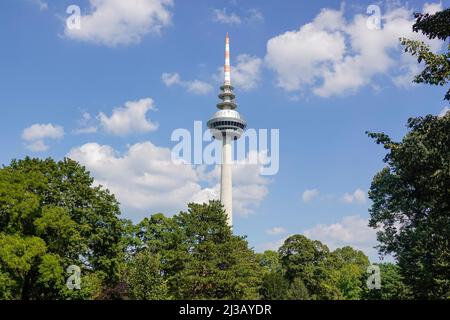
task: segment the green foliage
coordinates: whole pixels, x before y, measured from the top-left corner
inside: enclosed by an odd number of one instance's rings
[[[46,252],[45,242],[41,239],[36,237],[20,237],[16,235],[7,235],[0,232],[0,262],[4,271],[4,277],[8,278],[10,284],[14,284],[14,287],[10,288],[11,292],[4,293],[3,295],[9,295],[13,297],[26,297],[28,293],[27,290],[27,285],[36,275],[43,262]]]
[[[47,299],[80,298],[80,293],[73,291],[68,292],[65,283],[68,276],[65,271],[69,265],[78,265],[86,279],[102,279],[88,282],[81,284],[93,291],[82,293],[81,298],[92,298],[102,284],[117,281],[119,263],[122,256],[120,242],[122,233],[117,200],[106,190],[93,186],[93,180],[85,169],[70,159],[57,162],[50,159],[43,160],[27,158],[19,161],[14,160],[9,166],[0,169],[0,298],[11,299]],[[88,283],[96,283],[95,288]]]
[[[330,254],[330,258],[332,262],[333,269],[332,270],[332,274],[336,285],[344,299],[357,300],[361,299],[362,294],[366,286],[366,280],[367,276],[366,272],[367,268],[370,264],[368,257],[361,251],[356,250],[348,246],[337,249]]]
[[[303,281],[299,278],[295,278],[290,285],[287,291],[286,296],[287,300],[305,300],[309,299],[309,294],[307,289]]]
[[[143,250],[136,254],[132,259],[128,266],[127,273],[128,292],[131,299],[140,300],[165,300],[170,299],[168,288],[167,281],[164,277],[161,267],[160,259],[159,255],[155,255],[149,250]]]
[[[129,281],[132,297],[142,297],[158,299],[164,299],[171,297],[178,299],[254,299],[258,297],[261,269],[254,253],[243,238],[232,235],[231,229],[226,222],[226,216],[220,203],[215,200],[207,204],[189,204],[189,210],[169,218],[161,214],[154,215],[148,219],[144,219],[136,228],[136,235],[138,240],[135,250],[137,252],[130,265],[132,270],[136,270],[136,266],[133,261],[141,254],[145,252],[146,268],[152,270],[148,277],[140,276],[134,277],[145,283],[158,282],[157,294],[149,293],[146,285],[138,286]]]
[[[285,277],[281,270],[277,271],[274,271],[264,274],[262,280],[262,284],[260,289],[260,293],[261,299],[266,300],[286,300],[289,288],[290,287],[289,282]]]
[[[266,300],[286,300],[290,284],[288,280],[285,276],[285,272],[281,263],[280,258],[278,252],[269,250],[257,254],[256,257],[259,264],[262,268],[262,282],[260,292],[261,299]]]
[[[262,268],[263,273],[266,274],[276,272],[278,272],[282,270],[282,266],[279,258],[279,254],[277,252],[269,250],[264,251],[266,252],[256,254],[256,257],[259,263],[259,264]]]
[[[205,204],[189,204],[189,210],[172,217],[156,214],[135,225],[130,220],[118,220],[118,202],[107,190],[93,186],[93,180],[83,167],[68,159],[59,162],[26,158],[0,170],[0,299],[135,299],[152,300],[175,299],[264,299],[268,300],[341,299],[380,299],[407,298],[411,295],[402,269],[412,254],[400,259],[399,267],[392,265],[382,265],[382,291],[368,291],[365,286],[368,258],[360,251],[345,247],[332,252],[323,244],[300,235],[290,236],[279,250],[255,254],[244,237],[235,236],[228,225],[222,205],[216,201]],[[448,172],[442,169],[442,162],[448,167],[448,127],[448,115],[436,124],[434,117],[429,129],[423,129],[420,121],[410,121],[417,132],[408,145],[420,148],[407,155],[414,162],[416,156],[423,160],[422,167],[402,168],[402,174],[411,170],[424,170],[430,167],[428,161],[433,161],[434,175],[421,182],[433,192],[448,190]],[[432,226],[438,225],[442,230],[434,233],[429,245],[437,245],[433,262],[444,271],[449,252],[443,249],[442,235],[448,232],[448,221],[437,217]],[[66,270],[69,265],[78,265],[82,269],[80,290],[69,290],[66,285],[67,277]],[[427,198],[435,207],[426,214],[448,212],[448,199],[438,198],[435,194]],[[392,142],[387,135],[374,134],[378,141],[396,152],[400,152],[402,144]],[[386,224],[382,245],[387,253],[398,240],[387,241],[390,230]],[[438,292],[445,292],[447,272],[435,277],[434,285],[441,286]],[[386,161],[400,161],[396,155],[388,155]],[[447,146],[446,153],[441,153],[443,144]],[[406,191],[397,188],[403,198]],[[375,209],[382,202],[374,200]],[[394,170],[387,169],[390,174],[399,174]],[[422,139],[433,131],[433,136]],[[425,208],[431,208],[428,201]]]
[[[296,278],[300,278],[306,287],[312,299],[338,299],[340,296],[340,292],[334,284],[331,272],[331,266],[330,253],[328,247],[319,241],[310,240],[302,235],[295,235],[288,238],[279,250],[281,262],[285,270],[287,278],[291,284]]]
[[[384,133],[368,133],[389,152],[384,159],[388,166],[378,173],[374,178],[368,195],[372,201],[370,225],[375,228],[382,227],[378,234],[380,253],[391,253],[397,258],[401,274],[406,284],[410,286],[416,298],[448,298],[450,294],[450,132],[450,113],[443,117],[429,116],[409,119],[408,124],[409,131],[401,142],[394,142]]]
[[[427,84],[443,86],[450,80],[450,44],[448,44],[446,53],[438,54],[431,52],[430,47],[421,41],[407,39],[402,37],[400,40],[405,47],[405,51],[417,57],[418,63],[425,62],[425,69],[413,80],[417,83],[427,83]],[[441,12],[438,12],[433,15],[427,14],[416,14],[417,22],[413,25],[413,29],[416,33],[420,31],[431,39],[438,38],[445,41],[450,35],[450,9],[447,9]],[[450,88],[445,95],[445,100],[450,100]]]
[[[226,222],[226,215],[220,202],[214,201],[208,205],[190,204],[188,212],[181,212],[175,219],[185,237],[185,253],[189,254],[183,269],[176,275],[176,282],[180,285],[177,296],[187,299],[253,299],[258,297],[259,279],[260,269],[253,252],[243,238],[232,235],[231,229]]]
[[[371,290],[365,289],[362,298],[372,300],[402,300],[409,299],[411,294],[409,288],[404,284],[404,280],[400,273],[399,267],[397,265],[390,263],[377,264],[380,268],[381,288],[379,289],[373,289]]]
[[[438,12],[434,14],[424,13],[426,14],[419,13],[415,13],[416,22],[413,26],[413,31],[418,32],[420,31],[424,34],[431,39],[437,38],[445,41],[450,35],[450,7],[442,11]]]

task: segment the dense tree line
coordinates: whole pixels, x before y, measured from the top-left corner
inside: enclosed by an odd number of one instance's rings
[[[384,296],[368,295],[366,286],[368,259],[363,252],[347,247],[330,252],[326,245],[299,235],[289,237],[279,251],[253,252],[245,238],[234,235],[226,222],[226,216],[220,202],[213,201],[208,204],[189,204],[189,210],[170,217],[160,214],[155,214],[135,225],[119,217],[118,204],[114,196],[100,186],[94,186],[93,180],[83,166],[69,159],[58,162],[50,159],[44,160],[25,158],[0,169],[0,299],[343,299],[384,298]],[[81,287],[69,289],[66,284],[70,274],[65,271],[71,264],[81,268]],[[401,280],[396,269],[392,269],[395,275],[391,277],[394,282]],[[395,282],[391,287],[397,291],[398,286]],[[390,291],[388,297],[397,296]]]

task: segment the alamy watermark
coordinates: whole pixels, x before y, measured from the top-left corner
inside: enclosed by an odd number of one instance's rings
[[[280,157],[279,152],[279,129],[254,129],[250,128],[245,130],[240,139],[232,141],[232,163],[238,165],[260,165],[260,174],[266,176],[278,174]],[[172,148],[171,157],[173,162],[177,164],[202,165],[218,165],[222,164],[222,146],[223,142],[214,138],[210,131],[204,127],[202,121],[194,121],[193,133],[189,130],[184,128],[180,128],[173,131],[171,137],[171,142],[179,142]]]
[[[69,290],[81,290],[81,269],[79,266],[75,265],[71,265],[66,269],[66,273],[70,275],[66,281],[66,285]]]
[[[366,23],[366,25],[369,30],[381,30],[382,26],[381,21],[381,8],[377,5],[372,4],[367,7],[366,13],[371,15],[367,18]]]
[[[367,278],[367,282],[366,280],[367,288],[371,290],[376,289],[378,290],[381,289],[381,276],[380,267],[377,265],[371,265],[367,268],[366,272],[371,275]]]
[[[80,30],[81,28],[81,8],[77,5],[71,5],[67,7],[66,12],[69,16],[66,20],[66,25],[67,29],[72,30]]]

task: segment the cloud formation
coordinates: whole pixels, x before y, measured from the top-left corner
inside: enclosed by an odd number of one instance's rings
[[[261,71],[263,63],[263,60],[255,56],[247,54],[242,54],[237,56],[234,62],[231,67],[231,80],[233,85],[240,90],[249,91],[258,87],[261,81]],[[218,67],[218,72],[213,76],[215,80],[219,82],[223,81],[224,77],[224,73],[223,66]]]
[[[353,203],[363,204],[366,203],[366,194],[363,190],[358,188],[352,193],[345,193],[342,198],[342,200],[346,203],[352,204]]]
[[[46,144],[46,140],[57,140],[63,138],[64,134],[64,128],[61,126],[54,125],[50,123],[48,124],[34,124],[27,128],[23,130],[22,139],[27,142],[26,147],[30,150],[36,152],[42,152],[48,150],[49,146]]]
[[[352,216],[345,216],[341,221],[327,225],[325,224],[319,224],[312,228],[304,231],[304,235],[309,238],[314,240],[318,240],[324,243],[332,250],[346,246],[350,246],[363,251],[373,259],[377,256],[377,252],[373,247],[377,245],[376,234],[376,230],[368,226],[368,220],[356,215]]]
[[[213,12],[213,21],[224,24],[226,24],[231,26],[236,25],[240,25],[242,22],[242,18],[235,13],[227,13],[226,8],[222,8],[224,9],[214,9]]]
[[[40,11],[44,11],[48,10],[48,6],[47,2],[46,2],[42,0],[26,0],[29,2],[37,6],[38,8],[39,6]]]
[[[302,196],[303,202],[308,203],[310,202],[319,195],[319,190],[317,189],[306,189],[302,194]]]
[[[273,228],[266,230],[266,234],[273,236],[274,235],[279,235],[284,234],[288,231],[285,228],[281,227],[273,227]]]
[[[213,16],[212,20],[217,23],[226,24],[230,26],[239,26],[245,22],[249,24],[254,24],[259,23],[264,21],[264,16],[261,11],[255,8],[251,8],[241,15],[234,12],[228,13],[226,8],[221,9],[213,9]]]
[[[114,108],[111,116],[107,116],[105,113],[101,112],[98,117],[100,124],[105,131],[114,135],[123,136],[133,133],[143,133],[153,131],[158,128],[158,124],[147,118],[147,113],[150,111],[155,111],[157,110],[152,99],[150,98],[145,98],[135,101],[127,101],[123,107]]]
[[[72,132],[75,134],[87,134],[96,133],[98,130],[97,126],[94,124],[94,120],[91,115],[91,114],[87,112],[83,112],[81,120],[78,121],[78,128],[77,128]]]
[[[171,214],[176,213],[180,210],[185,210],[188,202],[205,202],[209,200],[218,199],[219,191],[218,179],[220,172],[217,167],[209,171],[204,167],[199,167],[172,162],[170,148],[159,147],[148,141],[128,146],[127,152],[120,153],[110,146],[96,143],[89,143],[73,149],[66,156],[79,162],[87,168],[93,175],[97,184],[101,184],[112,191],[116,195],[122,206],[123,212],[129,217],[139,218],[139,215],[160,212]],[[235,184],[234,191],[234,213],[244,215],[249,214],[264,198],[267,194],[268,180],[260,175],[258,165],[236,165],[234,169]]]
[[[185,81],[181,79],[180,75],[177,73],[163,73],[161,77],[162,81],[167,87],[176,86],[180,86],[184,88],[189,92],[194,94],[203,95],[210,93],[213,89],[212,85],[208,83],[198,80]]]
[[[135,44],[140,42],[145,35],[152,33],[159,34],[162,28],[170,25],[172,16],[170,10],[173,4],[173,0],[135,0],[131,1],[115,0],[89,0],[91,9],[89,14],[81,15],[80,20],[81,24],[79,29],[66,27],[64,31],[65,36],[72,39],[104,45],[111,46]]]
[[[272,38],[267,43],[267,53],[265,59],[267,66],[275,72],[277,85],[288,92],[294,92],[310,90],[317,96],[326,97],[344,95],[354,93],[363,87],[373,84],[374,78],[378,76],[384,76],[391,80],[395,85],[404,86],[412,81],[412,76],[416,72],[417,62],[410,57],[405,57],[399,42],[400,37],[422,40],[431,45],[434,50],[439,49],[443,43],[438,40],[429,40],[423,34],[412,32],[412,25],[414,21],[411,10],[405,7],[387,8],[381,17],[382,24],[380,29],[368,28],[368,16],[361,14],[356,14],[351,21],[344,18],[344,5],[340,10],[324,9],[310,22],[293,31],[288,31]],[[438,4],[427,4],[425,10],[436,10]]]

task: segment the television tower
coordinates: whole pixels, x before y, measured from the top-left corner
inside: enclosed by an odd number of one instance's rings
[[[214,138],[222,141],[222,155],[221,172],[220,199],[227,215],[227,221],[230,227],[233,225],[232,210],[232,142],[240,138],[244,131],[247,125],[245,121],[236,110],[237,106],[235,99],[234,88],[231,83],[230,49],[229,40],[228,32],[226,35],[225,54],[224,77],[224,83],[220,88],[221,92],[218,96],[221,101],[217,105],[218,110],[207,124]]]

